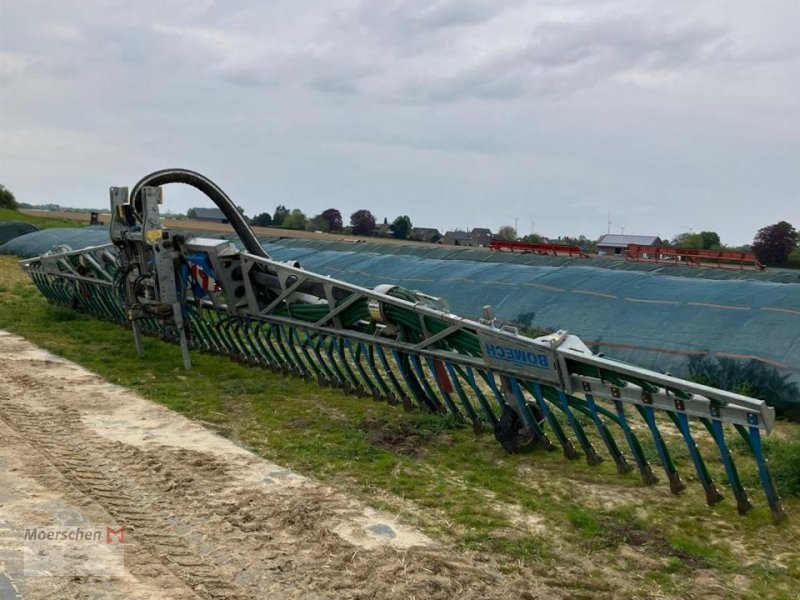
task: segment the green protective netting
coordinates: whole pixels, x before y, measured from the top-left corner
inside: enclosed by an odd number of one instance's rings
[[[760,373],[767,400],[777,407],[800,407],[800,284],[740,279],[717,280],[695,277],[664,276],[660,273],[599,268],[592,261],[572,262],[556,266],[465,260],[459,250],[459,260],[423,257],[397,252],[390,254],[372,252],[362,244],[344,246],[348,249],[322,249],[317,242],[305,245],[293,240],[279,240],[264,245],[276,260],[297,260],[307,269],[370,288],[385,282],[447,298],[454,313],[474,318],[480,316],[484,305],[492,305],[498,318],[538,330],[566,329],[580,336],[593,350],[643,367],[684,377],[705,374],[698,369],[691,373],[689,361],[693,356],[745,364],[754,361],[764,368],[744,370],[751,373]]]
[[[328,241],[263,237],[261,241],[268,244],[280,241],[281,246],[347,252],[357,249],[364,252],[444,260],[464,260],[468,261],[555,267],[570,266],[588,266],[605,269],[643,272],[702,279],[768,281],[790,283],[800,283],[800,269],[769,269],[763,272],[667,265],[626,261],[616,257],[594,257],[590,259],[562,256],[537,255],[505,252],[494,252],[481,248],[459,248],[451,246],[442,246],[434,247],[430,245],[371,242],[357,243],[345,241]]]
[[[768,401],[777,406],[800,406],[800,283],[781,283],[765,280],[762,273],[712,272],[721,279],[700,276],[711,269],[667,267],[644,269],[653,265],[634,264],[635,270],[623,269],[625,262],[500,254],[479,250],[459,250],[385,244],[362,244],[274,239],[264,246],[276,260],[298,260],[307,269],[370,288],[385,282],[447,298],[454,313],[474,318],[480,316],[484,305],[492,305],[498,318],[536,329],[566,329],[580,336],[593,350],[643,367],[684,377],[692,375],[689,362],[695,356],[714,361],[733,361],[742,365],[754,361],[763,367],[745,372],[762,372]],[[24,257],[35,256],[61,243],[76,249],[108,242],[106,228],[48,230],[20,236],[0,247],[0,252],[12,252]],[[315,320],[315,308],[292,306],[293,316],[305,320]],[[727,362],[722,370],[707,364],[695,368],[695,376],[730,370]],[[364,307],[353,306],[347,320],[358,319]],[[688,272],[692,277],[677,276],[674,269]]]
[[[13,239],[22,235],[37,231],[40,229],[36,226],[29,223],[18,221],[0,221],[0,246]]]
[[[110,242],[108,228],[103,225],[83,228],[55,228],[36,231],[15,237],[0,246],[0,254],[11,254],[23,258],[32,258],[50,250],[59,245],[66,245],[75,250],[91,246],[106,244]]]

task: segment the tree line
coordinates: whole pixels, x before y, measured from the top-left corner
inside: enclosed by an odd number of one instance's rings
[[[713,231],[688,232],[677,235],[672,240],[671,245],[678,248],[694,248],[710,250],[752,251],[760,262],[769,265],[778,266],[790,264],[800,265],[800,233],[789,223],[784,220],[778,223],[766,226],[758,230],[751,245],[730,247],[722,244],[719,234]]]
[[[290,210],[283,204],[277,206],[273,213],[264,212],[256,215],[249,221],[251,225],[263,227],[273,227],[297,230],[318,231],[326,233],[343,233],[355,235],[369,236],[374,235],[380,228],[393,237],[400,239],[409,239],[412,234],[412,223],[410,217],[406,215],[399,216],[390,224],[386,220],[381,228],[378,224],[375,217],[368,209],[360,209],[350,215],[349,224],[345,225],[341,212],[337,209],[330,208],[310,218],[298,208]]]
[[[752,251],[761,263],[773,266],[789,266],[800,267],[800,232],[785,220],[762,228],[757,231],[752,244],[741,246],[727,246],[722,243],[719,234],[713,231],[687,232],[676,235],[671,240],[665,239],[662,244],[669,247],[692,249],[744,251]],[[494,237],[504,240],[517,240],[533,243],[547,242],[574,245],[589,253],[595,253],[597,249],[597,242],[582,235],[578,237],[560,236],[556,239],[547,239],[536,232],[519,238],[515,229],[512,225],[502,225]]]
[[[281,204],[271,213],[263,212],[249,219],[250,225],[368,236],[374,235],[379,231],[399,239],[410,239],[412,235],[412,221],[408,215],[400,215],[390,224],[385,220],[380,228],[375,217],[368,209],[360,209],[350,215],[349,225],[345,225],[340,210],[330,208],[309,219],[300,209],[290,209]],[[752,250],[761,263],[776,266],[800,266],[800,233],[786,220],[758,229],[751,246],[729,247],[722,244],[719,234],[713,231],[689,232],[679,234],[663,244],[679,248]],[[547,241],[579,246],[586,252],[596,252],[596,242],[583,235],[576,237],[565,236],[549,240],[538,234],[533,233],[518,239],[516,229],[509,225],[499,227],[496,238],[510,240],[519,239],[533,243]],[[20,206],[11,190],[0,184],[0,208],[18,210]]]

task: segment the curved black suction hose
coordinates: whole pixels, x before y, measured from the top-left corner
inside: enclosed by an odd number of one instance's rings
[[[147,186],[156,187],[171,183],[182,183],[195,188],[202,192],[218,206],[233,228],[246,249],[251,254],[266,258],[270,258],[258,241],[253,231],[233,202],[221,188],[202,174],[187,169],[173,168],[156,171],[145,176],[135,184],[130,194],[130,203],[137,218],[141,219],[141,202],[142,188]]]

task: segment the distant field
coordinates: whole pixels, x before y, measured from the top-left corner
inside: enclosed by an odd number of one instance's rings
[[[42,229],[46,228],[63,227],[76,227],[89,222],[89,217],[88,212],[85,216],[81,213],[72,213],[66,212],[54,213],[43,211],[15,211],[8,209],[0,208],[0,221],[19,221],[31,223]]]
[[[489,249],[479,247],[459,246],[436,244],[382,237],[365,237],[341,234],[331,234],[308,231],[266,227],[252,227],[257,236],[325,241],[382,244],[395,244],[423,248],[444,248],[455,251],[472,251],[491,253]],[[89,224],[90,212],[49,211],[28,209],[17,212],[0,209],[0,220],[22,220],[33,223],[42,228],[57,227],[72,227]],[[186,219],[163,218],[162,222],[168,227],[200,232],[233,233],[233,227],[225,224]],[[591,266],[611,266],[623,260],[620,256],[607,256],[591,255]],[[793,279],[799,268],[778,268],[770,267],[767,272],[773,277],[788,273]],[[100,224],[108,224],[109,214],[100,214],[99,218]],[[692,272],[696,267],[686,267],[685,275],[694,276]],[[524,255],[535,260],[537,255]],[[739,271],[731,270],[734,274]],[[757,274],[752,278],[758,278]]]
[[[441,247],[436,244],[432,244],[407,240],[400,240],[393,238],[379,238],[371,237],[367,238],[349,235],[321,233],[309,231],[264,227],[252,227],[256,234],[260,236],[266,236],[320,240],[327,241],[350,241],[354,242],[365,241],[412,245],[424,247]],[[52,220],[69,223],[61,226],[75,226],[75,224],[88,224],[90,219],[90,213],[76,213],[64,211],[47,211],[26,209],[19,213],[36,220],[29,220],[37,225],[41,222],[47,223]],[[166,217],[162,219],[164,225],[172,228],[221,233],[233,233],[233,229],[230,225],[187,219],[171,219]],[[107,224],[110,218],[109,214],[100,214],[99,218],[100,224]],[[448,248],[476,250],[474,247],[466,247],[448,246]],[[0,220],[15,218],[10,216],[6,217],[0,213]],[[11,211],[6,211],[11,214],[18,214]],[[19,218],[16,220],[28,220]]]

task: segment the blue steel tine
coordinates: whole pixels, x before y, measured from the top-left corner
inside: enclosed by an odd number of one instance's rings
[[[355,357],[352,347],[348,338],[337,338],[339,353],[341,360],[347,365],[347,369],[351,379],[355,386],[356,390],[361,391],[367,391],[368,385],[368,380],[365,380],[363,371],[358,361]],[[349,363],[348,356],[353,360],[353,366]]]
[[[370,395],[374,396],[377,386],[371,379],[364,368],[360,357],[358,357],[356,352],[353,347],[348,338],[344,338],[344,342],[359,374],[362,381],[362,386]]]
[[[464,390],[456,372],[452,365],[446,361],[445,366],[454,388],[465,411],[476,428],[480,426],[480,418],[469,399]]]
[[[102,318],[102,313],[99,306],[93,289],[95,286],[83,285],[80,287],[81,291],[81,301],[85,309],[91,314],[98,318]]]
[[[336,351],[334,354],[339,358],[341,368],[346,375],[345,386],[345,390],[351,391],[353,393],[358,393],[363,389],[362,384],[354,372],[349,363],[345,354],[345,345],[339,336],[334,336],[333,341]]]
[[[378,393],[378,397],[388,400],[391,398],[391,393],[386,383],[378,370],[377,366],[374,359],[374,347],[372,343],[368,344],[362,340],[358,342],[361,349],[361,353],[365,356],[367,363],[379,390]]]
[[[578,422],[577,422],[569,404],[567,396],[565,392],[558,390],[559,402],[564,413],[566,414],[568,422],[576,436],[580,445],[586,456],[588,465],[595,465],[599,464],[604,460],[598,454]]]
[[[224,317],[220,317],[217,323],[217,330],[225,345],[225,354],[231,356],[234,352],[235,346],[231,337],[231,332],[227,330],[230,328],[230,319],[226,316]]]
[[[247,358],[250,363],[258,363],[260,360],[260,353],[258,347],[255,345],[253,331],[250,320],[244,317],[240,317],[238,320],[238,325],[240,333],[240,337],[243,341],[243,347],[247,354]]]
[[[190,325],[192,329],[192,334],[195,338],[195,342],[199,341],[201,349],[206,352],[214,352],[214,341],[208,333],[206,323],[195,306],[189,305],[186,308],[186,313],[188,316]]]
[[[226,323],[217,312],[206,312],[206,318],[203,319],[208,329],[213,330],[216,339],[219,345],[219,354],[230,355],[232,343],[229,332],[224,329]]]
[[[364,379],[369,384],[370,392],[374,399],[379,399],[383,397],[383,387],[380,378],[372,367],[367,346],[363,340],[358,340],[351,343],[351,353],[355,362],[363,374]]]
[[[541,387],[537,382],[532,382],[532,389],[538,405],[544,416],[546,421],[550,426],[563,450],[565,457],[571,460],[578,458],[579,454],[570,440],[565,434],[555,416],[550,410]]]
[[[223,324],[223,327],[230,342],[229,355],[235,358],[238,358],[243,356],[237,340],[236,339],[235,330],[231,332],[232,327],[235,323],[235,319],[231,317],[226,317]]]
[[[225,322],[221,316],[218,313],[214,322],[214,326],[223,344],[224,353],[230,355],[231,351],[232,344],[227,332],[225,328]]]
[[[275,335],[275,329],[276,325],[273,323],[263,323],[260,329],[263,335],[263,342],[265,346],[270,352],[274,359],[275,364],[274,366],[276,371],[284,369],[285,358],[283,356],[274,339]]]
[[[619,474],[623,474],[629,472],[632,468],[623,454],[619,451],[613,438],[610,439],[610,433],[601,418],[597,410],[597,406],[593,394],[589,393],[585,393],[585,397],[594,423],[599,435],[603,441],[614,460]]]
[[[620,400],[614,400],[615,409],[620,420],[620,424],[633,457],[640,471],[641,478],[644,484],[649,485],[657,483],[658,479],[653,472],[650,465],[644,456],[640,446],[629,425],[626,416],[623,402]]]
[[[432,405],[433,411],[441,413],[446,409],[440,401],[431,387],[426,377],[418,356],[414,354],[409,354],[408,357],[417,377]]]
[[[327,349],[326,336],[318,332],[312,332],[313,345],[312,347],[314,354],[318,360],[322,370],[321,377],[324,384],[336,387],[338,380],[337,370],[333,367],[333,361],[329,358],[329,353]],[[320,350],[321,347],[324,352],[324,355]]]
[[[642,406],[636,404],[636,407],[644,418],[652,435],[657,451],[666,475],[670,484],[670,489],[672,493],[677,495],[686,489],[686,484],[682,481],[678,472],[674,465],[665,443],[656,423],[654,411],[652,407],[648,405]]]
[[[290,370],[301,377],[305,376],[306,372],[305,367],[300,359],[300,357],[296,355],[292,338],[292,329],[291,325],[284,325],[282,324],[278,326],[280,333],[280,342],[285,352],[291,366]]]
[[[360,362],[356,357],[349,338],[343,336],[337,337],[338,351],[341,361],[345,365],[350,381],[353,385],[353,392],[359,396],[367,395],[372,396],[374,389]]]
[[[105,303],[104,289],[98,286],[91,285],[90,292],[92,297],[92,301],[96,304],[99,316],[103,320],[109,320],[111,313]]]
[[[240,339],[240,343],[247,354],[246,357],[249,363],[258,362],[259,358],[258,348],[254,347],[252,333],[248,320],[245,318],[239,317],[235,326],[237,331],[237,335]]]
[[[548,446],[553,445],[549,441],[544,431],[532,413],[519,384],[516,378],[512,376],[504,376],[509,385],[513,398],[522,417],[528,427],[542,444]]]
[[[185,313],[185,320],[189,328],[189,340],[190,348],[195,349],[208,350],[207,344],[198,327],[195,314],[188,310]]]
[[[453,401],[449,394],[445,389],[439,377],[435,367],[433,358],[427,357],[426,361],[429,369],[432,374],[441,395],[448,409],[457,421],[464,421],[464,416]]]
[[[413,407],[413,404],[408,394],[397,379],[391,367],[383,349],[380,345],[375,345],[375,349],[384,371],[392,387],[397,395],[397,400],[403,403],[405,409],[410,411]]]
[[[328,385],[333,380],[333,376],[329,366],[321,353],[319,349],[323,341],[322,335],[313,331],[304,330],[305,342],[309,352],[318,368],[318,372],[317,379],[318,383]]]
[[[324,346],[331,365],[337,375],[337,385],[343,388],[346,386],[347,378],[347,371],[337,362],[338,350],[337,339],[335,335],[328,335],[328,342]]]
[[[282,327],[280,324],[273,324],[270,329],[271,334],[274,339],[274,343],[278,350],[282,359],[282,367],[286,373],[290,372],[294,370],[294,364],[289,355],[284,343],[283,338],[284,337]]]
[[[272,324],[268,324],[263,321],[259,323],[258,328],[260,342],[267,352],[270,358],[271,366],[274,369],[280,369],[282,362],[281,358],[274,345],[272,342]]]
[[[233,351],[230,353],[234,361],[242,362],[246,359],[246,354],[242,349],[241,344],[242,342],[239,336],[239,318],[231,316],[226,321],[226,330],[233,344]]]
[[[303,328],[298,328],[295,332],[297,343],[308,364],[311,366],[313,372],[312,374],[318,382],[324,380],[325,370],[325,365],[314,350],[315,343],[310,331]]]
[[[258,343],[255,322],[249,318],[242,318],[242,324],[246,332],[246,337],[251,353],[252,361],[263,364],[265,359],[262,348]]]
[[[334,385],[338,387],[343,387],[346,377],[335,358],[334,354],[335,336],[330,334],[322,343],[325,353],[328,358],[328,364],[331,371],[335,374]]]
[[[208,318],[204,319],[206,325],[216,344],[216,351],[220,354],[227,354],[227,345],[223,335],[220,331],[219,322],[219,314],[207,311]],[[213,317],[209,316],[213,313]]]
[[[256,322],[243,316],[242,320],[247,330],[247,337],[254,360],[261,365],[269,364],[269,361],[264,353],[264,349],[258,341],[258,331]]]
[[[299,355],[297,354],[294,342],[293,326],[289,325],[281,325],[282,337],[282,341],[287,352],[294,366],[295,374],[305,377],[309,371]]]
[[[468,365],[465,370],[467,380],[474,392],[481,406],[486,417],[494,428],[498,423],[498,417],[492,409],[484,394],[477,385],[472,368]]]
[[[752,509],[752,505],[748,499],[745,489],[742,485],[735,465],[731,456],[724,437],[724,430],[721,422],[713,418],[711,419],[704,419],[704,422],[711,433],[719,450],[721,459],[732,490],[737,502],[737,510],[739,514],[745,514]]]
[[[284,332],[285,343],[291,358],[296,366],[297,374],[304,377],[310,377],[313,371],[305,362],[297,351],[295,340],[296,338],[294,325],[286,325]]]
[[[782,503],[768,468],[767,461],[764,455],[758,423],[758,416],[752,413],[748,415],[748,421],[750,424],[748,428],[750,443],[756,462],[761,483],[766,495],[772,515],[773,521],[776,523],[786,518],[786,514],[782,507]]]
[[[201,321],[206,332],[213,345],[214,352],[218,354],[226,354],[226,346],[219,331],[215,320],[205,315],[198,318]]]
[[[189,322],[189,326],[192,331],[192,343],[197,345],[195,346],[207,352],[211,352],[211,342],[208,338],[202,321],[193,306],[188,306],[186,312],[187,318]]]
[[[310,367],[310,371],[309,375],[313,375],[318,379],[322,371],[321,367],[311,355],[308,349],[310,342],[307,330],[298,328],[295,328],[293,334],[296,341],[296,346],[300,348],[300,351],[305,359],[306,364]],[[301,331],[304,339],[301,339]]]
[[[725,440],[723,424],[715,419],[707,419],[701,419],[707,429],[711,434],[717,444],[724,467],[731,487],[737,500],[737,511],[741,514],[747,513],[752,507],[747,497],[746,491],[742,484],[737,469]],[[713,416],[717,416],[716,409],[713,405],[711,409]]]
[[[392,350],[392,354],[396,362],[401,375],[410,394],[422,410],[426,411],[430,411],[434,409],[431,406],[428,398],[423,397],[423,391],[417,384],[416,387],[411,379],[413,375],[410,370],[404,368],[401,353],[396,350]]]
[[[711,506],[721,501],[724,497],[717,488],[706,467],[691,433],[688,417],[683,411],[678,411],[674,413],[669,413],[674,420],[684,438],[686,444],[689,450],[690,456],[695,467],[696,474],[702,485],[705,491],[707,504]]]
[[[367,343],[362,340],[358,340],[358,353],[366,363],[368,371],[371,375],[370,380],[374,382],[373,398],[377,399],[384,399],[388,397],[388,388],[377,370],[372,352],[372,344]]]
[[[330,384],[336,381],[336,375],[331,369],[327,361],[322,356],[319,350],[320,345],[324,346],[324,337],[318,333],[305,333],[309,338],[309,342],[312,346],[313,353],[316,357],[321,368],[322,373],[320,375],[324,384],[326,382]]]
[[[271,322],[267,330],[266,339],[268,346],[271,348],[277,359],[280,370],[284,372],[288,372],[289,368],[288,358],[286,357],[279,339],[279,332],[278,325]]]
[[[207,320],[203,313],[193,308],[192,312],[195,325],[200,333],[202,338],[204,339],[207,351],[218,353],[219,351],[220,343],[213,328]]]
[[[505,404],[503,396],[500,392],[494,379],[494,374],[490,371],[478,370],[478,373],[482,376],[493,393],[501,411],[502,411]]]

